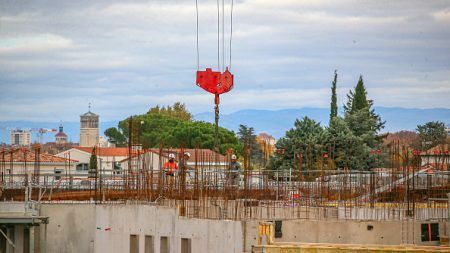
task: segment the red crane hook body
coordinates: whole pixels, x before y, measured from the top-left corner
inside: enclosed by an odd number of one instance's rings
[[[227,67],[223,73],[216,71],[214,71],[210,68],[206,68],[206,71],[197,71],[196,78],[196,84],[203,89],[208,92],[215,94],[215,104],[219,104],[219,95],[228,92],[233,88],[234,76],[229,71]]]

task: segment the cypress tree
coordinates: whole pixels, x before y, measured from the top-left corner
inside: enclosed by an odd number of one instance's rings
[[[332,119],[335,117],[337,117],[337,113],[338,109],[337,104],[336,85],[337,81],[337,70],[335,70],[334,75],[334,80],[333,80],[331,89],[332,93],[331,99],[330,110],[331,110],[330,115],[330,119],[329,124],[331,124]]]
[[[96,147],[94,147],[92,151],[89,163],[89,169],[88,173],[90,178],[95,178],[97,174],[97,160],[96,151]]]

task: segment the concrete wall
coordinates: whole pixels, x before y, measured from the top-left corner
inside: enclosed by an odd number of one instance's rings
[[[48,253],[57,252],[130,252],[130,235],[136,235],[138,239],[138,252],[144,253],[146,236],[151,236],[153,240],[153,252],[159,253],[161,237],[168,237],[170,246],[168,252],[175,253],[181,252],[181,238],[191,239],[191,252],[234,252],[251,251],[251,246],[257,244],[259,221],[242,221],[191,219],[178,216],[175,209],[150,205],[120,204],[98,205],[86,204],[42,204],[40,215],[50,216],[50,222],[47,226],[47,240],[46,247]],[[406,244],[427,245],[438,245],[438,242],[421,242],[421,223],[427,223],[410,220],[398,221],[368,221],[346,220],[312,220],[298,219],[296,220],[284,220],[282,224],[282,237],[274,239],[277,242],[334,243],[339,244],[371,244],[394,245]],[[440,235],[446,235],[447,222],[439,222]]]
[[[42,204],[40,210],[40,215],[49,217],[49,223],[47,226],[47,236],[45,244],[48,253],[67,252],[79,252],[92,253],[93,251],[95,231],[95,205],[71,204]],[[41,228],[41,235],[43,235],[45,227]]]
[[[48,253],[57,252],[130,252],[130,235],[138,235],[139,241],[139,252],[143,253],[145,248],[145,236],[153,236],[154,253],[158,253],[160,248],[160,236],[168,237],[170,246],[169,253],[181,252],[181,238],[191,239],[191,252],[216,252],[220,253],[239,252],[243,250],[241,222],[222,220],[211,220],[189,219],[178,217],[174,209],[145,205],[65,205],[54,205],[43,204],[41,210],[41,215],[50,216],[50,223],[47,227],[48,236],[46,245]]]
[[[275,242],[293,242],[316,243],[356,244],[370,244],[393,245],[409,244],[422,245],[439,245],[438,241],[428,242],[421,242],[421,223],[431,223],[427,221],[420,222],[411,220],[399,221],[369,221],[335,220],[331,221],[327,220],[322,220],[318,221],[312,220],[286,220],[282,222],[282,238],[275,238]],[[251,245],[257,244],[258,228],[259,222],[256,221],[246,222],[245,228],[246,234],[245,247],[246,251],[251,251]],[[446,235],[446,222],[439,222],[439,235]],[[373,227],[370,231],[368,228],[369,225]]]

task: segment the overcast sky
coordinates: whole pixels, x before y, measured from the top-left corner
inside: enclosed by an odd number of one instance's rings
[[[171,104],[176,101],[184,102],[193,113],[213,111],[213,96],[195,86],[195,73],[197,69],[195,0],[121,1],[40,1],[0,0],[0,120],[65,121],[77,121],[91,101],[93,111],[101,115],[102,120],[119,120],[131,114],[142,113],[157,104]],[[341,106],[345,101],[345,95],[362,74],[368,91],[376,106],[428,108],[450,108],[450,1],[374,1],[341,0],[337,1],[308,0],[235,0],[234,5],[231,71],[235,74],[235,89],[221,98],[221,111],[227,113],[243,109],[275,109],[329,106],[330,86],[334,70],[338,70],[338,101]],[[199,12],[200,68],[210,67],[217,68],[217,16],[216,1],[199,0]],[[226,28],[226,64],[229,64],[228,55],[230,0],[225,0]]]

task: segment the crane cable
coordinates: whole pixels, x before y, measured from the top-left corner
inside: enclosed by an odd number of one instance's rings
[[[220,63],[220,0],[217,0],[217,58],[218,70],[222,73],[225,69],[225,0],[222,0],[222,70]],[[217,153],[218,150],[218,134],[219,112],[219,96],[215,94],[215,127],[214,148]],[[200,61],[199,38],[199,15],[198,0],[196,0],[196,38],[197,60],[197,72],[200,68]],[[231,51],[232,45],[233,21],[234,0],[231,0],[230,23],[230,28],[229,51],[229,69],[231,69],[231,63],[232,55]]]
[[[198,4],[198,0],[196,0],[196,41],[197,59],[197,71],[199,71],[200,60],[199,45],[199,17]]]

